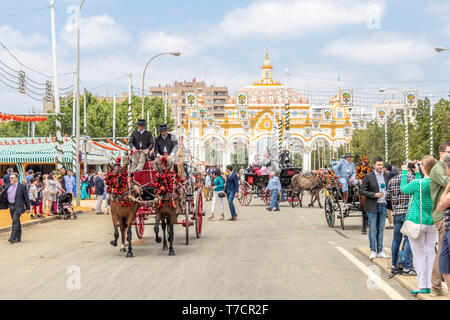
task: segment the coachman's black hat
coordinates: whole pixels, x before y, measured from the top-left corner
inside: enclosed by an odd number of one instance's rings
[[[169,129],[167,125],[168,124],[161,124],[159,129],[160,133],[162,131],[169,131]]]
[[[146,124],[146,123],[145,119],[138,119],[137,124],[139,126],[145,126]]]

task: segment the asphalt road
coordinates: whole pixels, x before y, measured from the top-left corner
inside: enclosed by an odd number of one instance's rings
[[[147,227],[143,240],[137,240],[134,232],[134,258],[127,258],[118,248],[110,245],[113,229],[109,215],[82,214],[77,221],[56,221],[24,228],[22,243],[10,245],[7,241],[9,233],[0,233],[0,256],[2,268],[0,275],[0,299],[238,299],[412,299],[404,288],[400,287],[394,280],[389,280],[366,259],[354,250],[356,246],[368,243],[368,238],[360,233],[361,217],[350,217],[346,219],[347,227],[343,232],[339,227],[329,228],[326,224],[322,208],[292,208],[283,202],[280,212],[267,212],[262,201],[254,199],[249,207],[242,207],[237,203],[238,221],[219,221],[217,211],[215,221],[204,220],[202,237],[198,240],[192,227],[190,245],[185,245],[185,229],[178,224],[175,228],[174,247],[177,255],[171,258],[166,251],[162,251],[162,244],[155,243],[152,227]],[[385,242],[389,247],[392,237],[392,230],[385,230]],[[207,219],[211,202],[205,202]],[[376,274],[382,278],[382,286],[376,281]],[[225,204],[227,219],[230,214]]]

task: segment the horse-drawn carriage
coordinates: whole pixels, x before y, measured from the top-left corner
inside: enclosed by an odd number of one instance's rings
[[[189,244],[189,231],[191,226],[195,226],[195,233],[197,238],[201,237],[204,212],[202,191],[203,186],[196,169],[190,164],[181,161],[172,168],[168,164],[165,159],[161,161],[161,165],[157,166],[154,161],[147,161],[142,170],[130,173],[127,169],[130,158],[126,157],[124,164],[120,165],[119,158],[116,166],[106,179],[109,191],[112,195],[110,202],[111,206],[111,213],[115,230],[114,239],[111,244],[116,247],[119,234],[118,226],[122,233],[122,246],[121,251],[125,252],[125,230],[127,231],[128,251],[127,256],[133,256],[131,246],[131,226],[134,225],[137,237],[142,239],[146,225],[153,225],[156,237],[155,239],[159,244],[162,240],[158,235],[160,222],[163,228],[163,250],[169,249],[169,255],[175,255],[173,248],[173,226],[177,224],[185,227],[186,244]],[[166,238],[166,226],[168,226],[168,238],[170,245],[168,249]],[[154,222],[150,222],[150,218],[154,218]],[[179,216],[183,217],[180,222]]]
[[[344,219],[350,217],[350,213],[361,211],[360,203],[359,188],[354,183],[349,183],[348,188],[348,197],[345,203],[342,191],[342,186],[332,171],[327,171],[323,176],[323,191],[325,195],[325,202],[324,207],[326,220],[329,227],[333,227],[335,223],[336,218],[340,220],[342,230],[344,230]],[[352,217],[360,217],[363,215],[352,215]]]
[[[242,206],[248,206],[254,196],[263,200],[266,205],[270,205],[270,193],[266,190],[269,180],[269,174],[264,174],[260,175],[246,171],[239,187],[238,200]],[[282,189],[281,192],[281,201],[287,201],[294,207],[300,204],[299,194],[291,188],[291,178],[296,174],[301,172],[302,168],[296,167],[290,167],[286,168],[282,168],[280,172],[276,175],[279,177]]]
[[[180,211],[177,216],[181,216],[184,218],[180,221],[175,222],[185,228],[186,244],[189,244],[189,227],[194,226],[197,239],[201,236],[203,216],[203,199],[201,182],[196,178],[195,169],[184,163],[184,171],[187,177],[183,185],[186,192],[184,199],[180,200],[184,202],[184,206],[181,206]],[[142,171],[137,171],[133,173],[133,177],[130,177],[142,187],[142,200],[150,204],[143,204],[139,207],[134,223],[137,236],[141,239],[144,233],[145,225],[158,225],[157,220],[153,223],[149,222],[151,216],[156,219],[156,214],[152,203],[155,199],[156,192],[154,186],[154,178],[157,174],[158,169],[155,166],[153,161],[148,161],[145,165]]]

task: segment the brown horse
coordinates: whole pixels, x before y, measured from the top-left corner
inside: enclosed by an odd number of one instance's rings
[[[155,228],[154,229],[156,237],[156,242],[161,242],[161,238],[159,236],[159,229],[158,225],[160,221],[161,223],[163,234],[163,246],[162,250],[169,250],[169,256],[174,256],[175,252],[173,247],[174,233],[174,226],[177,221],[177,216],[181,210],[180,198],[174,199],[159,199],[157,198],[155,202],[155,211],[157,215],[156,220]],[[169,248],[167,245],[166,231],[166,227],[168,227],[168,234]]]
[[[156,195],[154,202],[154,209],[156,213],[156,218],[154,230],[156,235],[155,241],[159,243],[161,242],[161,238],[159,236],[159,222],[161,222],[163,233],[163,250],[169,249],[169,256],[174,256],[175,252],[173,247],[174,233],[174,225],[176,224],[178,215],[185,210],[184,205],[185,194],[186,194],[184,186],[177,183],[177,187],[173,191],[173,193],[163,196]],[[185,177],[184,167],[182,159],[180,156],[180,160],[177,166],[177,173],[182,182]],[[168,235],[169,247],[167,246],[166,231],[166,227],[168,227]],[[166,170],[166,167],[161,169]]]
[[[142,190],[140,186],[133,182],[131,189],[130,191],[127,186],[120,195],[112,195],[109,201],[111,209],[111,215],[114,228],[114,239],[109,243],[114,246],[117,246],[117,241],[119,237],[119,228],[121,233],[122,246],[119,252],[127,252],[127,257],[133,257],[132,246],[131,244],[132,240],[132,224],[136,217],[137,212],[142,203],[139,199],[142,192]],[[125,247],[125,231],[127,231],[128,253]],[[113,169],[120,173],[120,169]]]
[[[311,194],[311,202],[307,207],[313,207],[316,200],[318,203],[320,208],[322,208],[320,201],[320,191],[322,187],[315,177],[312,173],[301,173],[294,175],[291,179],[292,191],[297,191],[300,196],[300,206],[302,206],[303,191],[309,191]]]

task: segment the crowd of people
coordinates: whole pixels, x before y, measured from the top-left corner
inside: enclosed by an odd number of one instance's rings
[[[404,164],[399,172],[389,164],[385,165],[381,157],[374,157],[372,167],[360,182],[360,195],[365,198],[363,209],[367,215],[369,228],[370,259],[381,258],[391,258],[383,251],[383,240],[386,218],[393,227],[393,240],[391,245],[392,261],[392,276],[399,273],[413,275],[417,275],[418,287],[410,292],[414,294],[430,294],[434,296],[441,296],[447,294],[442,287],[442,276],[450,288],[450,143],[446,142],[439,145],[439,160],[427,154],[421,161],[415,163],[411,162]],[[351,159],[342,160],[336,165],[335,170],[339,179],[345,184],[356,179]],[[399,252],[402,252],[402,261],[400,261]],[[391,218],[387,215],[391,210]],[[401,250],[402,240],[404,244]],[[346,162],[339,165],[342,161]]]
[[[346,153],[338,163],[333,159],[329,169],[336,177],[342,189],[343,201],[347,205],[349,194],[349,185],[358,185],[363,215],[363,235],[368,224],[369,232],[370,259],[381,258],[392,258],[392,274],[417,275],[418,287],[410,292],[441,296],[446,294],[442,287],[442,276],[450,288],[450,141],[439,145],[439,160],[427,155],[419,162],[410,162],[403,165],[400,172],[393,166],[385,163],[381,157],[375,157],[370,165],[364,156],[357,168],[353,163],[351,153]],[[0,183],[2,190],[0,201],[0,208],[4,209],[9,207],[13,224],[9,241],[13,243],[21,241],[20,215],[26,211],[34,219],[44,218],[45,215],[51,216],[57,213],[58,199],[64,192],[74,196],[75,179],[71,171],[63,168],[44,174],[29,169],[23,183],[18,182],[19,174],[9,168]],[[239,173],[235,172],[232,165],[227,165],[224,173],[216,166],[207,167],[204,175],[205,197],[206,201],[212,201],[210,219],[214,219],[215,207],[218,202],[220,211],[220,220],[225,220],[225,208],[223,200],[227,199],[230,215],[229,221],[238,220],[233,198],[238,196],[239,184]],[[142,169],[154,145],[155,147],[155,162],[164,157],[169,160],[172,167],[177,148],[176,138],[168,133],[167,125],[161,125],[161,134],[154,143],[153,136],[144,129],[145,121],[140,119],[138,123],[139,129],[133,132],[129,147],[133,150],[133,171]],[[107,199],[107,189],[102,171],[84,175],[81,179],[81,200],[97,198],[96,213],[102,215],[102,202]],[[265,191],[270,193],[270,205],[265,209],[272,211],[280,211],[278,202],[281,195],[280,179],[276,176],[279,166],[274,165],[275,159],[270,158],[264,173],[262,165],[255,163],[245,171],[257,174],[269,174],[269,180]],[[383,249],[383,242],[386,219],[390,222],[388,228],[393,229],[393,240],[391,246],[392,257],[388,256]],[[288,151],[284,149],[279,160],[281,167],[292,166]],[[109,209],[108,201],[105,208]]]

